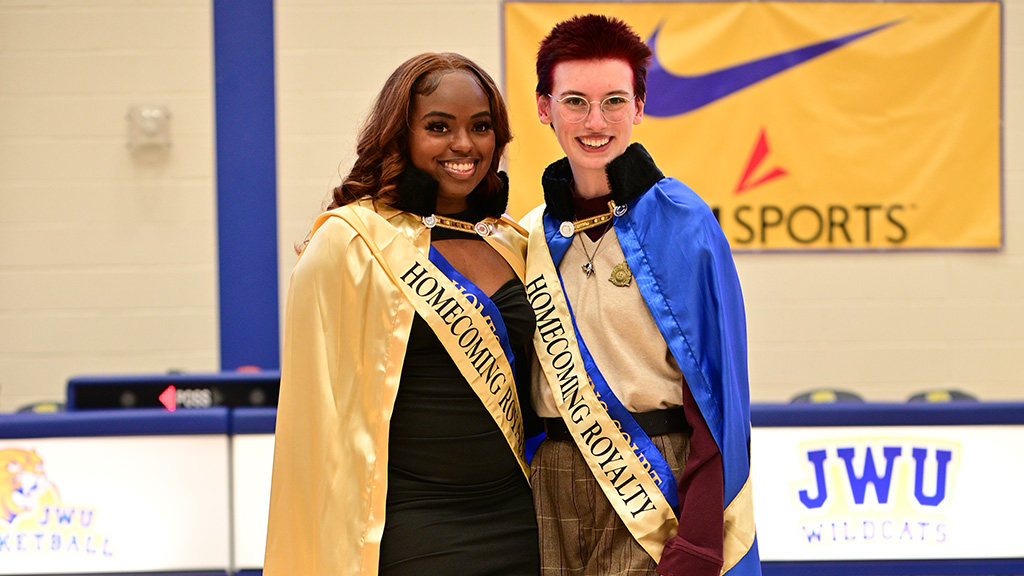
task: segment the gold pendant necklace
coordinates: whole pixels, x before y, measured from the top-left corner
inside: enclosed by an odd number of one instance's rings
[[[461,231],[474,232],[483,237],[489,236],[493,231],[493,219],[489,217],[482,220],[474,224],[461,220],[434,214],[432,214],[421,218],[424,225],[428,228],[434,228],[435,226],[448,229]]]

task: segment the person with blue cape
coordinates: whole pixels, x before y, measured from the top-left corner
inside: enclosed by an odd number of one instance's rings
[[[537,318],[532,403],[547,432],[530,462],[541,544],[541,571],[544,576],[602,576],[660,574],[667,576],[756,576],[760,574],[749,472],[749,396],[743,299],[728,242],[708,205],[684,183],[664,175],[640,143],[630,143],[633,127],[643,120],[646,72],[652,52],[625,22],[600,15],[584,15],[558,23],[541,43],[537,56],[537,108],[540,121],[550,125],[566,156],[545,169],[542,180],[545,203],[521,220],[530,233],[525,290]]]
[[[516,383],[529,381],[528,347],[536,322],[524,292],[526,233],[504,213],[508,200],[507,182],[497,167],[511,135],[505,104],[493,79],[469,59],[454,53],[428,53],[411,58],[396,69],[384,85],[359,136],[356,162],[315,224],[293,272],[288,291],[264,574],[268,576],[418,576],[439,574],[533,576],[539,573],[538,537],[524,452],[524,423]]]

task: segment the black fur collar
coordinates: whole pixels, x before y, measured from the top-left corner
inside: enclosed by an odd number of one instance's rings
[[[611,189],[612,198],[616,205],[626,205],[665,177],[641,143],[633,143],[622,154],[607,165],[606,170]],[[545,201],[549,212],[561,221],[575,219],[571,188],[572,172],[567,157],[548,165],[542,177]]]
[[[397,183],[397,200],[392,204],[396,208],[421,216],[425,216],[435,213],[439,183],[425,171],[410,165],[402,173]],[[509,196],[507,176],[503,171],[496,172],[502,183],[501,189],[494,193],[488,193],[486,179],[468,196],[469,212],[483,217],[490,216],[499,219],[507,208]]]

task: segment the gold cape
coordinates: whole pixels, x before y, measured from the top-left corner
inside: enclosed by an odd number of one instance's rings
[[[264,572],[266,576],[300,575],[309,576],[376,575],[385,518],[389,427],[415,309],[391,281],[362,238],[340,215],[353,216],[361,209],[375,210],[426,255],[431,235],[418,216],[365,200],[327,212],[317,218],[310,241],[292,272],[286,303],[283,357]],[[525,271],[526,231],[504,216],[485,240],[502,255],[522,281]]]

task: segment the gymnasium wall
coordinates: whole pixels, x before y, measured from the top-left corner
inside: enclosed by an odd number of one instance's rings
[[[0,411],[11,411],[30,402],[61,399],[71,375],[216,371],[220,370],[215,147],[213,0],[0,0]],[[1021,369],[1024,365],[1024,1],[1008,0],[1003,4],[1004,136],[1004,248],[989,252],[832,253],[744,253],[736,256],[747,304],[752,401],[783,401],[808,388],[835,387],[853,390],[871,400],[900,401],[920,389],[956,387],[988,400],[1020,399]],[[278,254],[281,302],[295,253],[328,194],[354,160],[354,137],[371,101],[390,72],[403,60],[422,51],[459,51],[480,63],[501,82],[501,3],[497,0],[396,1],[276,0],[276,57]],[[170,147],[128,146],[128,112],[138,106],[164,106],[169,113]]]

